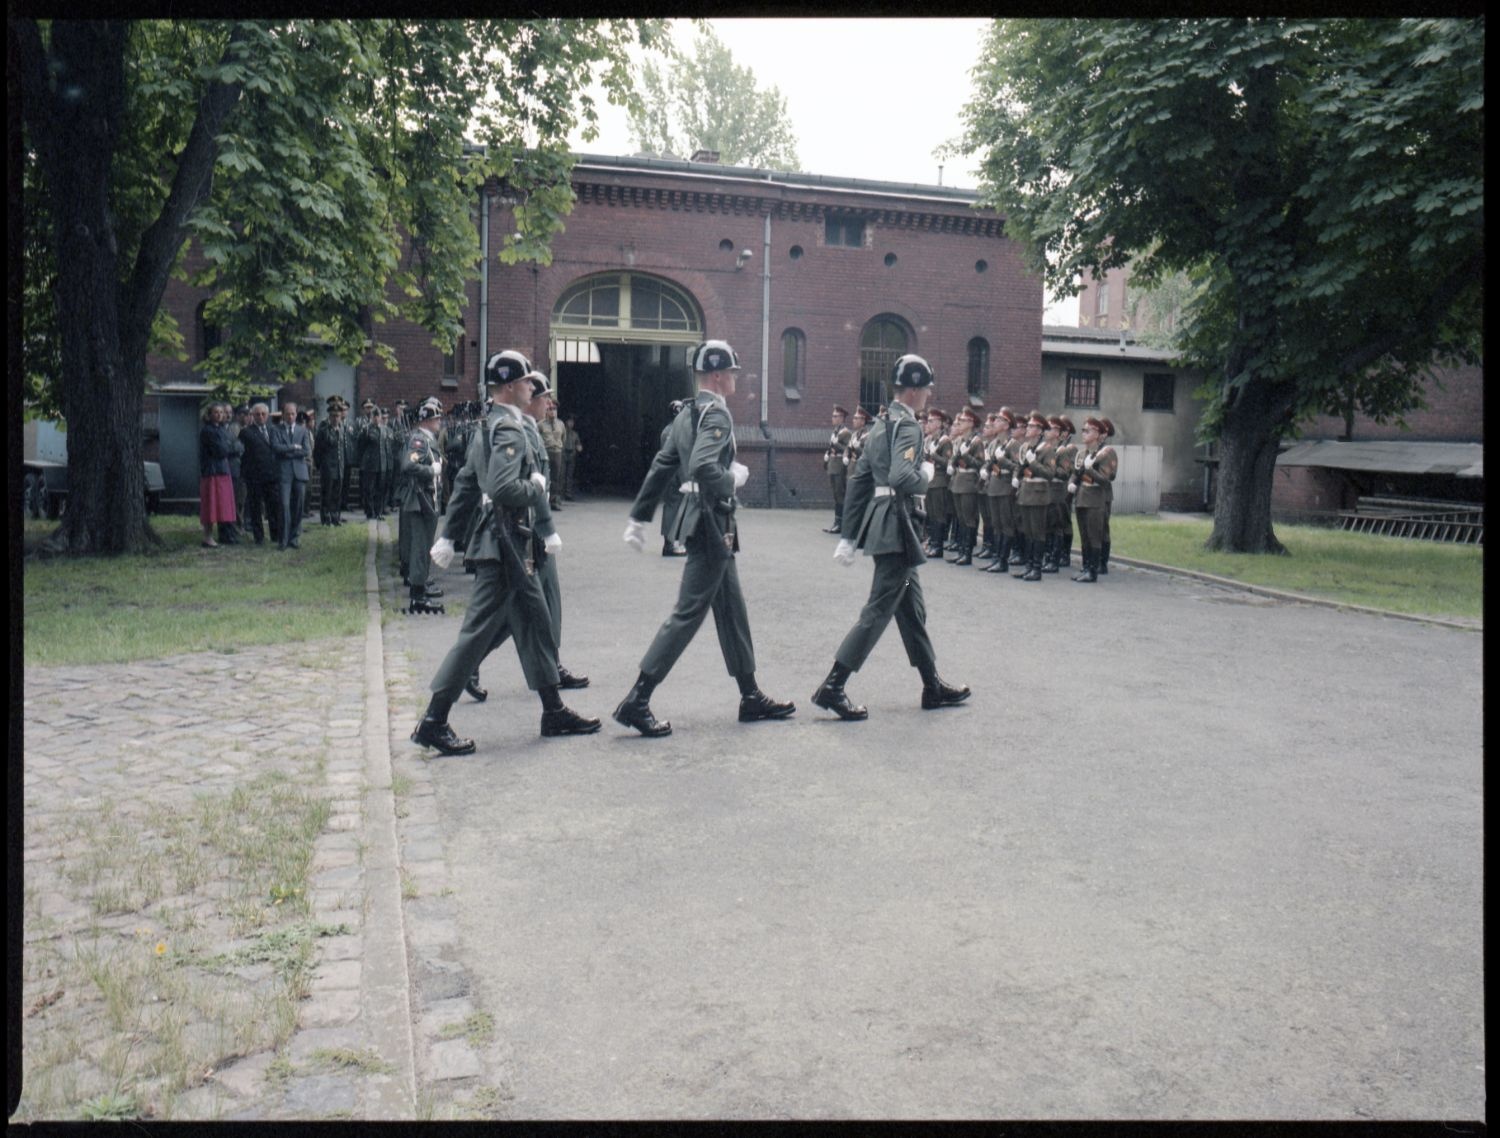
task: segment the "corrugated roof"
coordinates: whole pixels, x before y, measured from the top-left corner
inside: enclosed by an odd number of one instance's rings
[[[1310,440],[1295,443],[1277,457],[1277,466],[1299,466],[1414,474],[1436,474],[1483,479],[1483,445],[1479,443],[1424,442],[1397,440],[1360,441]]]

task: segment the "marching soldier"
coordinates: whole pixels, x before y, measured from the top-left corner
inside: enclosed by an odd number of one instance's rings
[[[1019,473],[1013,479],[1013,486],[1018,490],[1017,499],[1024,537],[1024,572],[1012,573],[1013,578],[1029,581],[1041,581],[1042,558],[1046,541],[1049,489],[1053,466],[1052,448],[1043,442],[1043,433],[1047,425],[1047,418],[1038,411],[1033,411],[1028,418],[1025,437],[1020,454]]]
[[[841,532],[844,497],[847,485],[849,444],[853,432],[844,424],[848,413],[842,406],[835,404],[832,411],[831,420],[832,432],[829,445],[824,454],[824,468],[829,477],[833,496],[834,512],[834,521],[832,526],[824,529],[825,534]]]
[[[950,480],[949,489],[952,496],[958,527],[956,556],[947,560],[958,566],[972,566],[972,556],[978,533],[979,472],[983,462],[983,442],[979,432],[977,412],[966,404],[955,417],[952,441],[952,455],[948,469]]]
[[[834,666],[812,697],[814,704],[834,712],[842,720],[864,720],[868,710],[851,702],[844,688],[849,676],[860,669],[894,616],[910,661],[922,677],[921,707],[931,709],[954,705],[969,698],[970,688],[946,684],[937,674],[934,649],[925,627],[925,606],[917,568],[926,560],[913,520],[913,499],[926,493],[935,467],[922,461],[923,443],[915,415],[924,408],[932,393],[933,372],[922,357],[907,354],[895,362],[892,381],[896,395],[882,429],[872,431],[867,447],[851,476],[842,535],[834,556],[845,567],[853,564],[857,547],[875,559],[870,595],[857,620],[836,651]]]
[[[479,496],[479,516],[468,553],[476,564],[474,589],[458,638],[431,681],[432,698],[411,740],[449,755],[474,753],[475,741],[458,737],[447,721],[450,708],[473,677],[486,653],[507,633],[513,637],[528,688],[538,692],[542,703],[541,734],[545,737],[596,732],[601,721],[578,715],[562,703],[550,618],[536,567],[550,555],[536,531],[534,510],[546,500],[547,478],[532,462],[521,410],[531,391],[529,360],[516,351],[503,351],[491,357],[484,370],[493,409],[486,426],[486,463],[474,482],[459,486],[468,499],[457,512],[474,511],[473,497]]]
[[[924,425],[924,456],[926,461],[933,464],[934,472],[925,496],[927,512],[927,544],[923,552],[927,558],[942,558],[951,505],[947,469],[951,461],[952,444],[947,432],[947,414],[938,408],[929,408]]]
[[[445,607],[432,601],[442,595],[442,590],[429,586],[430,549],[434,542],[438,514],[437,503],[441,494],[442,464],[436,436],[441,417],[441,403],[435,398],[428,398],[419,407],[417,424],[407,438],[400,468],[398,494],[400,505],[399,530],[400,559],[410,591],[408,613],[442,613]]]
[[[787,718],[795,712],[794,703],[774,700],[759,689],[755,677],[755,660],[748,619],[734,559],[738,546],[735,491],[748,480],[748,469],[736,461],[733,423],[725,399],[734,393],[738,359],[725,341],[711,339],[697,346],[692,357],[699,388],[696,399],[676,417],[667,445],[658,452],[632,506],[623,539],[639,552],[644,543],[644,530],[670,478],[681,478],[682,505],[672,536],[687,544],[687,556],[676,606],[662,626],[642,660],[638,680],[613,714],[616,721],[654,738],[671,733],[670,723],[656,720],[649,707],[650,695],[669,672],[712,608],[726,668],[741,688],[740,722]]]
[[[1118,457],[1113,448],[1102,444],[1102,440],[1114,434],[1110,421],[1091,417],[1086,419],[1082,435],[1083,448],[1070,485],[1074,489],[1082,551],[1082,568],[1071,580],[1083,583],[1096,583],[1103,555],[1106,494],[1118,470]]]

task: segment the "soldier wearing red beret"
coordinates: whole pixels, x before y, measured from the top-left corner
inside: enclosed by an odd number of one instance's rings
[[[1113,448],[1102,444],[1102,440],[1113,434],[1113,426],[1106,420],[1090,417],[1085,422],[1082,436],[1083,444],[1070,486],[1075,494],[1082,550],[1082,568],[1072,580],[1083,583],[1095,583],[1101,568],[1105,546],[1105,519],[1107,495],[1118,468],[1118,458]]]

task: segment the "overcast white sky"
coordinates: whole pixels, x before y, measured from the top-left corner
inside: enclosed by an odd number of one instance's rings
[[[968,159],[944,159],[942,173],[933,149],[960,135],[962,108],[972,93],[971,70],[977,60],[988,20],[967,18],[867,19],[714,19],[709,22],[740,64],[753,69],[759,89],[778,88],[795,129],[801,168],[812,174],[979,188]],[[574,137],[574,148],[586,153],[628,155],[636,151],[624,111],[600,100],[600,136],[590,143]],[[1048,307],[1048,323],[1076,324],[1077,299]],[[678,19],[673,25],[679,45],[690,49],[694,34],[690,22]]]

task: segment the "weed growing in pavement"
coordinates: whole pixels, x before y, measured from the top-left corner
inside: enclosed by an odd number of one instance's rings
[[[488,1044],[493,1040],[494,1026],[493,1018],[489,1013],[477,1012],[469,1015],[463,1020],[444,1025],[439,1031],[439,1038],[445,1040],[463,1037],[476,1049]]]
[[[128,1093],[118,1093],[110,1092],[92,1098],[80,1105],[80,1117],[85,1121],[122,1121],[137,1117],[137,1107],[135,1097]]]
[[[367,1074],[385,1074],[395,1070],[394,1066],[380,1057],[373,1048],[356,1049],[342,1048],[321,1048],[312,1051],[309,1057],[314,1063],[333,1068],[357,1070]]]
[[[495,1119],[502,1116],[506,1103],[513,1097],[487,1084],[476,1087],[472,1095],[463,1105],[472,1118]]]
[[[405,868],[400,869],[401,896],[403,900],[411,900],[419,897],[419,890],[415,882]]]

